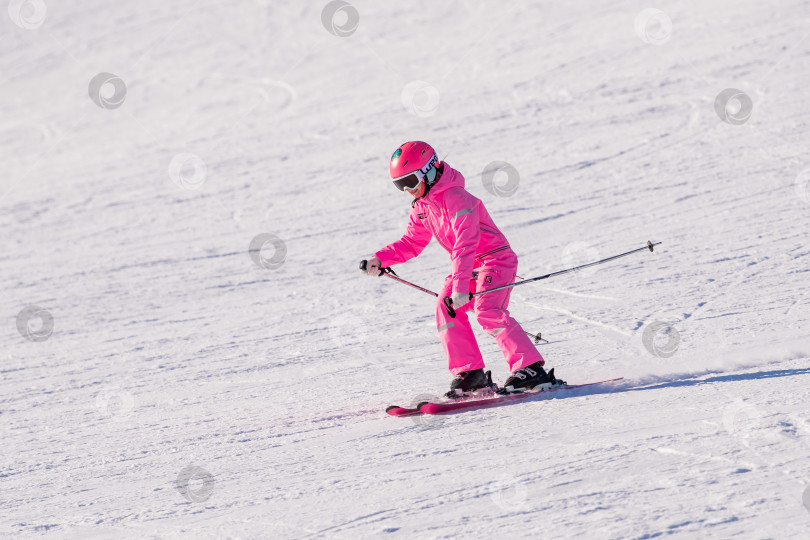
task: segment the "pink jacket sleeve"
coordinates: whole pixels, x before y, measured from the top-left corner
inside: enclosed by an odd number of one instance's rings
[[[472,276],[475,259],[475,255],[480,239],[479,208],[480,201],[462,188],[453,188],[446,192],[444,199],[450,221],[450,225],[455,235],[455,243],[452,247],[451,255],[452,273],[452,286],[453,292],[469,292],[469,282]]]
[[[381,262],[381,266],[385,267],[395,264],[403,263],[419,255],[429,243],[432,237],[430,230],[424,225],[418,217],[416,210],[412,207],[410,213],[410,219],[405,232],[401,239],[390,244],[374,254]]]

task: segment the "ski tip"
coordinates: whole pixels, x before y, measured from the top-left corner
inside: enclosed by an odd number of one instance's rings
[[[436,414],[441,413],[444,405],[440,404],[429,402],[424,402],[419,404],[417,408],[421,413],[426,414]]]
[[[413,409],[395,406],[392,406],[387,408],[385,412],[389,415],[399,417],[415,415],[421,413],[417,409]]]
[[[388,414],[392,416],[399,417],[416,415],[420,414],[419,408],[402,407],[393,405],[386,408],[385,411]]]

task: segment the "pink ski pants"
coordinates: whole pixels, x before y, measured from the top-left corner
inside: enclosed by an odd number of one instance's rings
[[[474,297],[472,301],[456,309],[456,317],[451,319],[443,302],[444,297],[451,294],[451,280],[449,275],[440,293],[436,308],[436,318],[438,333],[447,358],[450,371],[454,376],[460,372],[483,368],[485,364],[471,327],[467,313],[471,309],[484,330],[495,339],[512,371],[539,361],[545,362],[533,343],[516,320],[511,317],[507,308],[512,288]],[[497,260],[488,260],[484,263],[477,262],[474,270],[477,274],[477,278],[470,281],[470,293],[513,283],[516,276],[517,256],[511,250]]]

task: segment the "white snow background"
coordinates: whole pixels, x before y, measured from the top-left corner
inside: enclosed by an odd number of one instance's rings
[[[810,12],[806,1],[370,2],[11,0],[0,24],[1,269],[0,430],[0,532],[4,537],[113,538],[731,538],[808,538],[810,527],[810,298],[808,287]],[[623,376],[621,383],[541,396],[508,406],[436,417],[394,418],[383,409],[447,390],[450,380],[435,330],[432,298],[389,279],[362,276],[357,263],[404,232],[410,198],[389,185],[388,158],[400,142],[424,138],[466,176],[469,191],[481,198],[521,259],[520,276],[530,277],[660,241],[662,246],[597,268],[515,288],[510,309],[519,322],[550,340],[539,350],[561,378],[578,383]],[[402,277],[436,290],[449,270],[448,255],[433,242],[419,259],[396,268]],[[497,346],[474,322],[489,369],[502,382],[509,373]]]

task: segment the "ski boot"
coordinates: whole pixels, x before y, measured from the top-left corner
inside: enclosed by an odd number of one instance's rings
[[[537,362],[528,366],[515,370],[505,382],[503,387],[497,391],[498,394],[505,395],[521,393],[533,390],[544,390],[553,386],[564,385],[566,382],[556,379],[553,368],[547,373],[540,362]]]
[[[479,369],[457,373],[451,383],[451,390],[444,395],[449,399],[457,399],[490,393],[497,388],[491,378],[491,372]]]

